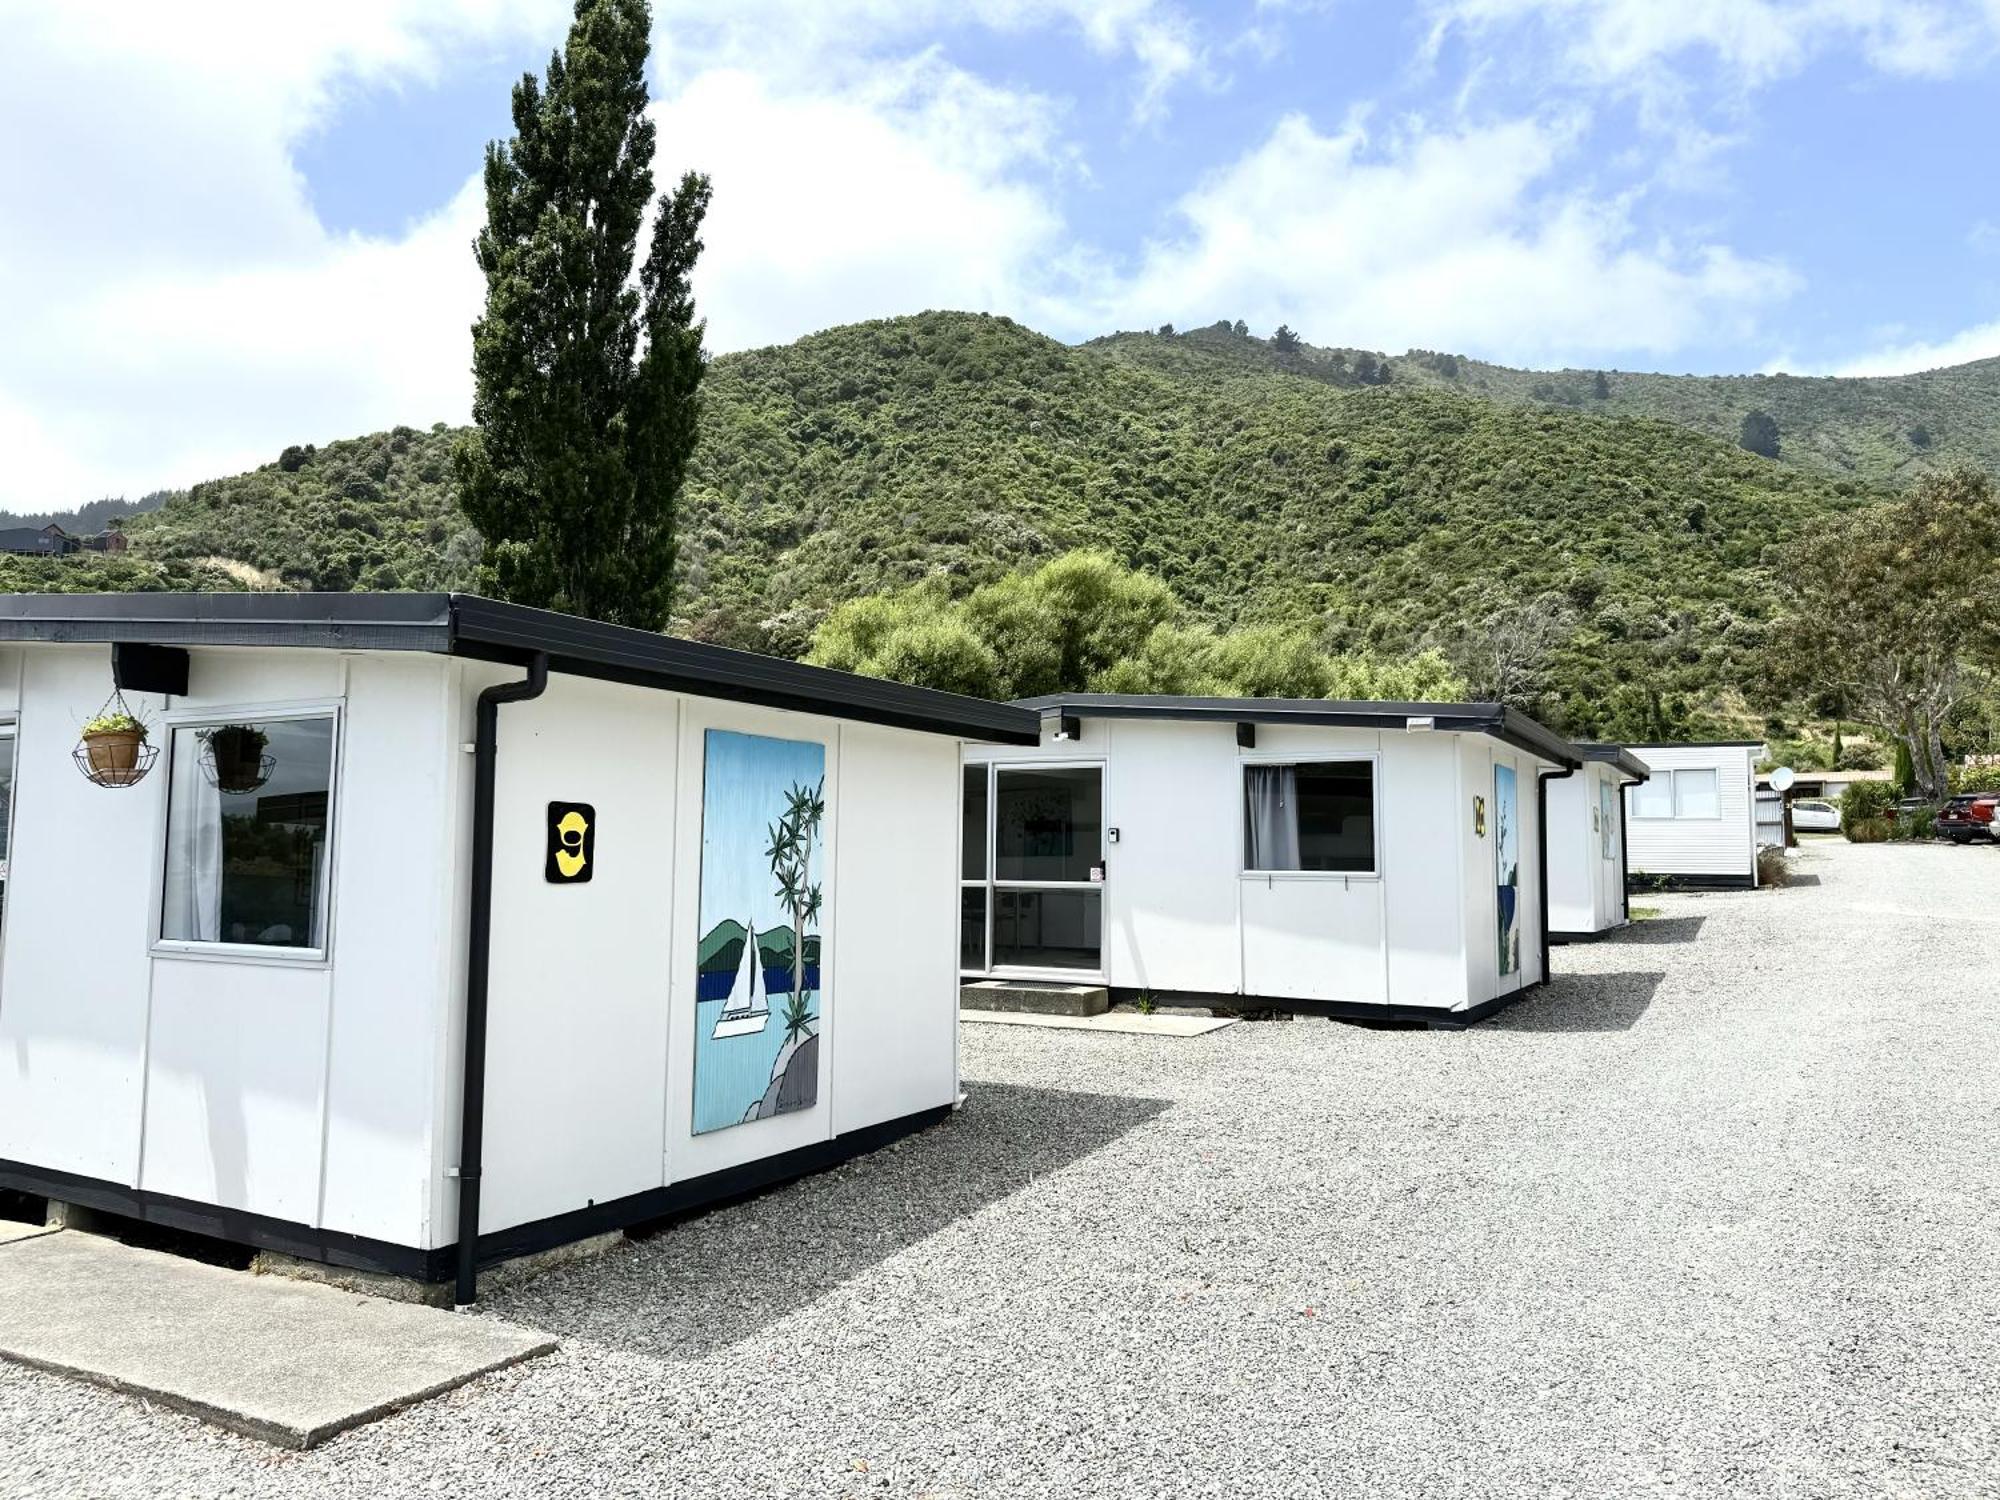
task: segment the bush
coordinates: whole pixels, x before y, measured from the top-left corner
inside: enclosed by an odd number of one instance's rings
[[[1861,843],[1877,843],[1887,841],[1891,836],[1892,822],[1885,818],[1870,818],[1857,821],[1844,821],[1843,833],[1850,842]]]
[[[1892,784],[1884,782],[1855,782],[1844,790],[1841,802],[1842,824],[1850,839],[1859,842],[1868,840],[1857,838],[1854,830],[1860,825],[1877,820],[1888,820],[1898,794]]]
[[[1783,886],[1789,882],[1789,869],[1784,850],[1775,846],[1763,845],[1757,850],[1757,878],[1760,886]]]

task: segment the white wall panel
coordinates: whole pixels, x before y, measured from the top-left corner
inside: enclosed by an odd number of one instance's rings
[[[1244,987],[1249,994],[1289,999],[1335,1000],[1356,1003],[1383,1003],[1387,994],[1382,934],[1384,889],[1381,881],[1332,877],[1292,878],[1251,876],[1242,881]]]
[[[1462,949],[1465,939],[1465,911],[1458,899],[1458,809],[1452,790],[1455,785],[1454,735],[1383,735],[1382,859],[1389,963],[1388,992],[1396,1004],[1451,1008],[1464,1004],[1466,996]]]
[[[14,823],[5,922],[7,938],[0,964],[0,1157],[130,1185],[136,1182],[140,1141],[152,879],[165,777],[157,772],[133,787],[111,790],[89,784],[70,761],[79,726],[100,708],[111,688],[109,647],[44,647],[25,652],[24,701],[19,715]],[[157,718],[160,699],[133,693],[133,708]]]
[[[675,872],[676,699],[673,694],[552,675],[545,696],[499,709],[482,1230],[493,1231],[661,1185],[669,990],[675,950],[669,939]],[[545,879],[546,811],[549,801],[591,803],[596,813],[594,874],[586,884],[552,884]]]
[[[958,1006],[956,861],[960,762],[958,742],[853,723],[840,725],[838,820],[838,857],[832,884],[836,905],[825,948],[838,972],[839,1027],[830,1062],[822,1057],[822,1091],[831,1086],[836,1135],[955,1101]],[[754,1132],[766,1121],[738,1129]]]
[[[317,1222],[320,1161],[321,1093],[324,1071],[330,973],[322,965],[161,958],[154,964],[146,1091],[144,1158],[139,1187],[152,1191],[308,1224]]]
[[[334,954],[327,1076],[325,1161],[320,1222],[329,1229],[426,1247],[451,1240],[452,1226],[437,1223],[433,1095],[444,1010],[458,1004],[458,993],[445,988],[443,958],[458,929],[449,899],[452,870],[463,862],[449,813],[448,789],[462,753],[452,739],[446,697],[451,667],[436,658],[412,655],[351,658],[335,821]]]

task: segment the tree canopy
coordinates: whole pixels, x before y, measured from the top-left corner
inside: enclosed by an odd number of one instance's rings
[[[691,172],[657,205],[649,252],[632,285],[637,240],[652,202],[655,126],[644,110],[651,15],[645,0],[578,0],[565,48],[549,62],[544,83],[527,74],[513,90],[514,138],[488,146],[484,177],[488,219],[474,247],[486,284],[486,311],[473,328],[474,426],[454,454],[460,503],[485,540],[481,585],[505,599],[651,628],[666,624],[675,560],[675,503],[696,437],[703,356],[689,283],[710,191],[707,179]]]

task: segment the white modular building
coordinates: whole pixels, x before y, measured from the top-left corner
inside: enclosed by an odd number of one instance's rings
[[[0,1186],[340,1266],[456,1284],[469,1301],[477,1267],[744,1192],[839,1160],[939,1118],[958,1102],[954,866],[963,741],[1035,744],[1039,723],[1029,712],[463,595],[0,596],[0,762],[5,768],[4,928],[0,928]],[[105,708],[145,723],[143,746],[79,739]]]
[[[1755,888],[1758,846],[1755,768],[1766,747],[1759,741],[1738,741],[1624,746],[1651,770],[1648,780],[1626,788],[1629,876],[1667,887],[1706,888]]]
[[[1644,783],[1650,774],[1646,763],[1626,748],[1613,745],[1582,744],[1575,747],[1583,762],[1575,776],[1552,781],[1548,790],[1550,923],[1553,942],[1582,941],[1623,926],[1629,921],[1626,874],[1627,838],[1625,787]]]
[[[1100,984],[1124,995],[1227,997],[1355,1017],[1470,1023],[1547,977],[1543,782],[1580,764],[1566,740],[1500,704],[1437,704],[1079,695],[1022,700],[1043,722],[1038,746],[967,746],[961,843],[960,960],[962,977]]]

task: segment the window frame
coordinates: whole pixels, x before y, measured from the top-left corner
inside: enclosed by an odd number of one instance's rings
[[[1279,752],[1238,754],[1233,789],[1238,848],[1237,872],[1239,880],[1285,881],[1381,881],[1382,875],[1383,803],[1381,769],[1382,754],[1378,751],[1335,751],[1324,753]],[[1363,765],[1368,766],[1371,797],[1371,866],[1365,871],[1307,870],[1267,870],[1250,867],[1247,819],[1247,768],[1254,766]]]
[[[1673,820],[1678,821],[1690,821],[1711,822],[1720,821],[1722,814],[1722,802],[1721,795],[1723,783],[1720,767],[1707,766],[1703,767],[1682,767],[1673,769]],[[1706,775],[1713,779],[1713,796],[1715,811],[1711,813],[1684,813],[1681,809],[1681,777],[1688,776]]]
[[[1724,817],[1721,792],[1725,783],[1722,768],[1714,765],[1656,769],[1647,782],[1634,786],[1628,812],[1632,820],[1657,823],[1678,822],[1721,822]],[[1716,811],[1712,813],[1693,814],[1680,812],[1679,777],[1687,774],[1705,774],[1714,777]],[[1667,813],[1650,813],[1642,810],[1640,793],[1645,786],[1657,787],[1665,785],[1670,809]]]
[[[984,968],[973,969],[959,963],[960,978],[1042,979],[1071,982],[1102,980],[1106,973],[1102,924],[1104,907],[1101,893],[1099,965],[1094,969],[996,964],[994,933],[998,892],[1005,890],[1072,890],[1104,892],[1110,881],[1110,823],[1108,758],[1101,756],[996,758],[981,761],[961,760],[962,769],[984,768],[987,782],[984,878],[964,877],[963,814],[963,779],[960,783],[961,802],[958,862],[960,891],[980,889],[985,891]],[[998,775],[1004,772],[1027,771],[1090,770],[1097,772],[1100,800],[1099,860],[1107,877],[1102,881],[1001,880],[997,876]]]
[[[344,699],[335,698],[193,707],[169,711],[159,720],[166,739],[161,760],[163,771],[153,847],[149,957],[170,959],[318,969],[330,969],[335,938],[344,758]],[[321,943],[311,948],[171,938],[165,936],[165,883],[169,846],[174,762],[178,731],[236,723],[262,723],[324,719],[332,721],[328,786],[326,879],[320,896],[319,927]]]

